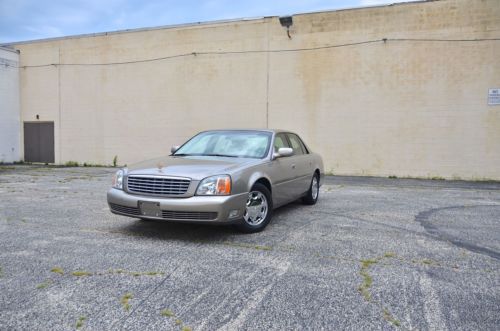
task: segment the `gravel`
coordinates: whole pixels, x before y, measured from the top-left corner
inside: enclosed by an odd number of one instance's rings
[[[500,183],[351,177],[327,177],[321,189],[319,202],[314,206],[304,206],[297,202],[276,210],[271,224],[261,233],[248,235],[238,233],[230,227],[140,221],[111,214],[108,209],[105,196],[114,168],[64,168],[37,166],[0,166],[0,330],[117,330],[180,330],[184,327],[196,330],[382,329],[497,330],[500,322]]]

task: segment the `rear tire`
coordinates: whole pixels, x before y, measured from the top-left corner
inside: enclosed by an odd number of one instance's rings
[[[319,177],[317,173],[315,173],[311,181],[310,187],[308,191],[304,197],[302,198],[302,202],[307,205],[315,205],[319,197]]]
[[[246,233],[254,233],[262,231],[269,223],[271,221],[273,209],[272,198],[270,191],[262,184],[256,182],[250,191],[247,199],[246,208],[242,222],[234,226],[241,232]]]

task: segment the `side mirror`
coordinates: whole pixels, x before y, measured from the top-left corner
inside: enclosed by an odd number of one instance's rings
[[[181,147],[179,146],[172,146],[171,149],[171,154],[173,154]]]
[[[277,153],[274,153],[273,156],[275,158],[284,157],[288,157],[293,155],[294,153],[292,148],[291,148],[281,147],[283,148],[279,148]]]

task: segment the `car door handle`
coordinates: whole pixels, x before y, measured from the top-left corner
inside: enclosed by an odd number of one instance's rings
[[[292,164],[291,166],[294,170],[296,166],[295,165],[295,164]]]

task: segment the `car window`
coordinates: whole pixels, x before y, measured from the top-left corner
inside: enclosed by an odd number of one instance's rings
[[[289,147],[289,145],[284,134],[278,134],[275,136],[274,145],[274,151],[276,152],[281,148],[285,147]]]
[[[215,154],[222,154],[236,156],[242,156],[254,158],[259,158],[263,156],[265,152],[268,141],[268,137],[261,135],[246,135],[241,137],[237,136],[229,137],[226,136],[222,137],[216,137],[218,138],[213,147],[209,152]]]
[[[297,155],[306,154],[307,152],[305,148],[300,139],[299,137],[294,134],[287,134],[287,136],[291,144],[291,147],[294,151],[294,155]]]
[[[251,131],[208,131],[199,134],[180,147],[174,154],[180,156],[218,156],[235,157],[258,158],[262,158],[266,156],[269,150],[271,136],[271,132]]]

